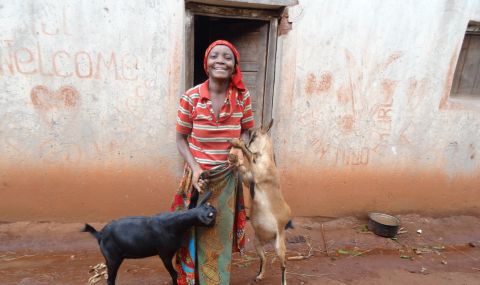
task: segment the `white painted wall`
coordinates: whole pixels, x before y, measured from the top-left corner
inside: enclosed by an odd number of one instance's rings
[[[447,100],[453,75],[468,21],[480,19],[480,1],[299,1],[299,5],[288,11],[294,29],[278,40],[282,59],[278,65],[274,116],[277,121],[275,136],[279,161],[285,175],[284,184],[289,189],[296,187],[292,181],[300,182],[297,187],[306,188],[306,196],[318,196],[320,200],[297,202],[298,208],[304,203],[312,208],[325,205],[324,214],[378,210],[439,212],[444,210],[473,211],[480,212],[478,206],[468,199],[479,196],[479,173],[480,107]]]
[[[105,220],[124,215],[155,213],[168,208],[177,184],[181,162],[176,151],[174,131],[177,101],[183,85],[183,49],[184,1],[147,0],[143,1],[5,1],[0,2],[0,220],[74,220],[78,219]]]
[[[480,21],[480,3],[476,0],[454,1],[336,0],[300,0],[298,5],[289,9],[292,30],[278,38],[274,107],[276,156],[282,175],[282,187],[296,215],[317,215],[330,216],[378,210],[394,212],[471,212],[479,214],[480,183],[478,150],[480,138],[480,107],[447,99],[465,29],[469,20]],[[184,87],[184,0],[108,1],[5,1],[0,1],[0,219],[104,220],[127,214],[151,213],[167,209],[179,178],[180,160],[174,142],[174,128],[177,99]]]
[[[0,133],[0,155],[6,162],[38,165],[44,163],[57,163],[89,166],[113,162],[148,164],[158,163],[160,156],[176,157],[176,149],[173,141],[174,109],[181,82],[183,7],[182,1],[2,1],[0,11],[0,50],[1,62]],[[69,93],[71,98],[68,104],[63,101]]]

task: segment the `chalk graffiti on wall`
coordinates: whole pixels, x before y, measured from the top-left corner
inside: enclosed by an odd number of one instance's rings
[[[361,149],[349,148],[345,148],[342,146],[338,146],[336,150],[336,157],[335,161],[337,165],[367,165],[369,162],[370,149],[367,147],[362,147]]]
[[[333,84],[332,80],[333,78],[332,74],[329,72],[324,72],[320,74],[318,78],[315,74],[310,73],[307,78],[307,82],[305,88],[305,92],[310,95],[315,94],[321,93],[322,92],[326,92],[330,90]]]
[[[9,76],[22,75],[26,76],[37,75],[60,78],[93,79],[99,79],[112,78],[116,80],[127,80],[134,81],[139,79],[138,70],[139,61],[138,57],[128,52],[119,54],[115,51],[105,52],[89,52],[81,50],[73,51],[59,50],[45,51],[38,40],[33,46],[23,46],[17,47],[14,40],[0,40],[0,76]]]
[[[53,15],[44,15],[45,17],[50,19],[50,21],[46,21],[43,17],[39,17],[36,19],[30,22],[30,27],[32,35],[40,34],[48,36],[65,35],[72,35],[69,31],[68,22],[67,23],[68,18],[67,14],[66,7],[61,7],[61,13],[60,18],[56,18],[53,22],[50,17]]]
[[[33,133],[30,128],[22,127],[21,133],[30,133],[28,140],[28,147],[35,150],[34,152],[44,163],[51,164],[64,163],[77,164],[83,161],[96,160],[101,162],[103,157],[109,160],[124,157],[133,158],[134,154],[138,152],[143,153],[156,144],[148,143],[161,139],[158,128],[153,129],[145,126],[149,124],[142,124],[149,116],[144,110],[146,90],[137,86],[133,95],[117,101],[112,105],[114,111],[108,119],[108,139],[101,143],[103,133],[94,131],[96,129],[95,124],[99,122],[98,112],[88,113],[80,111],[82,97],[79,91],[73,86],[61,86],[56,90],[45,85],[39,85],[32,88],[30,95],[31,103],[37,116],[29,116],[29,121],[34,120],[39,124],[37,132]],[[30,151],[27,149],[21,149],[26,142],[14,140],[10,145],[14,151]],[[154,125],[160,124],[169,128],[168,122],[160,121]],[[9,133],[9,138],[13,135],[19,136],[19,133]],[[133,133],[138,140],[132,140]],[[12,121],[11,125],[18,123]]]
[[[66,163],[74,164],[79,162],[82,158],[84,156],[81,144],[68,142],[69,143],[62,143],[57,140],[53,139],[42,141],[39,147],[39,155],[43,162],[50,164],[54,164],[60,161]]]
[[[79,127],[77,119],[80,103],[80,92],[74,87],[69,85],[61,86],[56,90],[45,85],[38,85],[33,87],[30,93],[31,102],[40,120],[41,131],[36,139],[38,140],[38,154],[44,163],[52,163],[60,161],[71,163],[78,163],[84,155],[85,145],[89,145],[83,141],[78,134]]]
[[[2,116],[0,124],[1,141],[6,148],[3,153],[16,157],[38,158],[46,163],[77,163],[85,161],[131,157],[135,151],[145,154],[147,147],[154,147],[151,142],[160,139],[158,125],[167,125],[172,129],[169,121],[156,119],[161,123],[145,123],[146,118],[150,118],[151,112],[162,113],[158,108],[145,108],[150,103],[160,104],[164,98],[158,94],[168,94],[159,82],[164,79],[157,74],[163,70],[153,68],[148,70],[148,61],[142,62],[136,54],[138,45],[117,50],[116,46],[108,45],[97,47],[95,43],[84,45],[79,43],[79,37],[89,36],[76,32],[80,27],[72,25],[74,18],[66,16],[72,12],[56,4],[46,8],[42,6],[31,17],[27,17],[28,24],[12,26],[11,35],[0,35],[0,77],[7,82],[17,82],[17,78],[32,78],[33,85],[19,88],[11,88],[15,106],[0,101],[7,110]],[[94,81],[111,82],[103,91]],[[27,108],[19,103],[19,98],[28,98]],[[108,94],[108,98],[99,99],[99,93]],[[137,136],[138,140],[132,140],[132,132]],[[96,38],[100,34],[95,34],[91,37]]]
[[[322,71],[318,75],[311,73],[307,75],[304,90],[307,96],[321,95],[323,93],[336,95],[336,113],[342,113],[336,119],[337,128],[330,128],[328,132],[324,132],[321,136],[330,138],[318,140],[319,133],[315,133],[310,142],[315,153],[320,153],[322,158],[330,158],[337,165],[342,166],[353,165],[351,166],[368,165],[371,159],[372,153],[381,154],[388,145],[392,132],[392,110],[393,96],[397,90],[399,82],[387,76],[387,69],[394,65],[402,56],[402,52],[394,52],[385,58],[373,57],[367,58],[379,58],[378,62],[369,67],[365,66],[365,59],[357,60],[349,50],[345,48],[344,55],[346,66],[346,78],[335,87],[333,83],[335,79],[330,71]],[[404,129],[401,136],[405,136]],[[409,140],[404,137],[403,142]]]
[[[65,7],[52,6],[48,9],[42,6],[38,10],[22,30],[23,35],[18,35],[19,41],[14,38],[0,38],[0,76],[31,75],[37,75],[60,78],[93,79],[99,79],[112,78],[116,80],[129,80],[134,81],[139,79],[139,58],[134,54],[128,51],[120,52],[114,50],[106,51],[101,51],[78,49],[52,48],[50,44],[52,40],[61,40],[59,46],[69,45],[75,35],[69,27],[69,23],[73,18],[67,16],[67,11]],[[30,41],[24,39],[28,37]]]
[[[41,127],[36,115],[20,111],[10,113],[5,113],[0,119],[0,134],[5,146],[3,152],[7,151],[18,157],[18,155],[30,153],[30,150],[35,148],[37,146],[37,142],[33,139],[39,136]]]
[[[50,90],[49,88],[43,85],[39,85],[32,88],[31,93],[31,100],[33,104],[36,108],[47,110],[58,108],[71,108],[76,106],[78,102],[79,98],[79,93],[74,87],[70,86],[63,86],[58,89],[60,90],[54,91]]]

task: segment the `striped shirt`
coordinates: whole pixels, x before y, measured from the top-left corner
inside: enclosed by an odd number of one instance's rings
[[[228,89],[226,98],[217,118],[214,113],[208,89],[208,80],[203,83],[196,86],[188,90],[180,99],[177,114],[176,132],[189,135],[188,140],[190,151],[196,160],[204,170],[211,169],[227,161],[228,156],[231,145],[227,140],[233,138],[239,138],[242,131],[252,128],[254,123],[250,94],[247,90],[241,92],[231,85]]]

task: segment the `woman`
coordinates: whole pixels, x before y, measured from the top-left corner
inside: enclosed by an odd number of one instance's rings
[[[222,39],[212,43],[206,50],[204,60],[204,69],[209,77],[205,82],[189,90],[181,97],[178,109],[176,129],[176,139],[179,152],[186,162],[184,175],[171,210],[181,210],[186,208],[193,188],[198,189],[201,193],[207,177],[208,181],[207,189],[213,194],[209,202],[218,209],[216,225],[211,228],[196,228],[192,234],[193,238],[186,239],[185,246],[177,253],[177,269],[179,273],[178,284],[195,284],[196,278],[200,285],[229,284],[232,249],[242,251],[244,242],[244,228],[246,220],[241,183],[229,166],[227,160],[230,149],[228,139],[241,137],[248,141],[248,130],[254,126],[250,95],[244,85],[239,65],[240,55],[232,44]],[[202,174],[209,176],[200,178]]]

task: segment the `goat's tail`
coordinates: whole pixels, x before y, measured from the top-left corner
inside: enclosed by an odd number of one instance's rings
[[[292,220],[289,220],[285,226],[285,230],[290,229],[294,229],[293,223]]]
[[[83,232],[88,232],[98,240],[96,241],[100,241],[101,237],[101,233],[96,230],[95,228],[88,224],[85,224],[85,227],[80,231]]]

